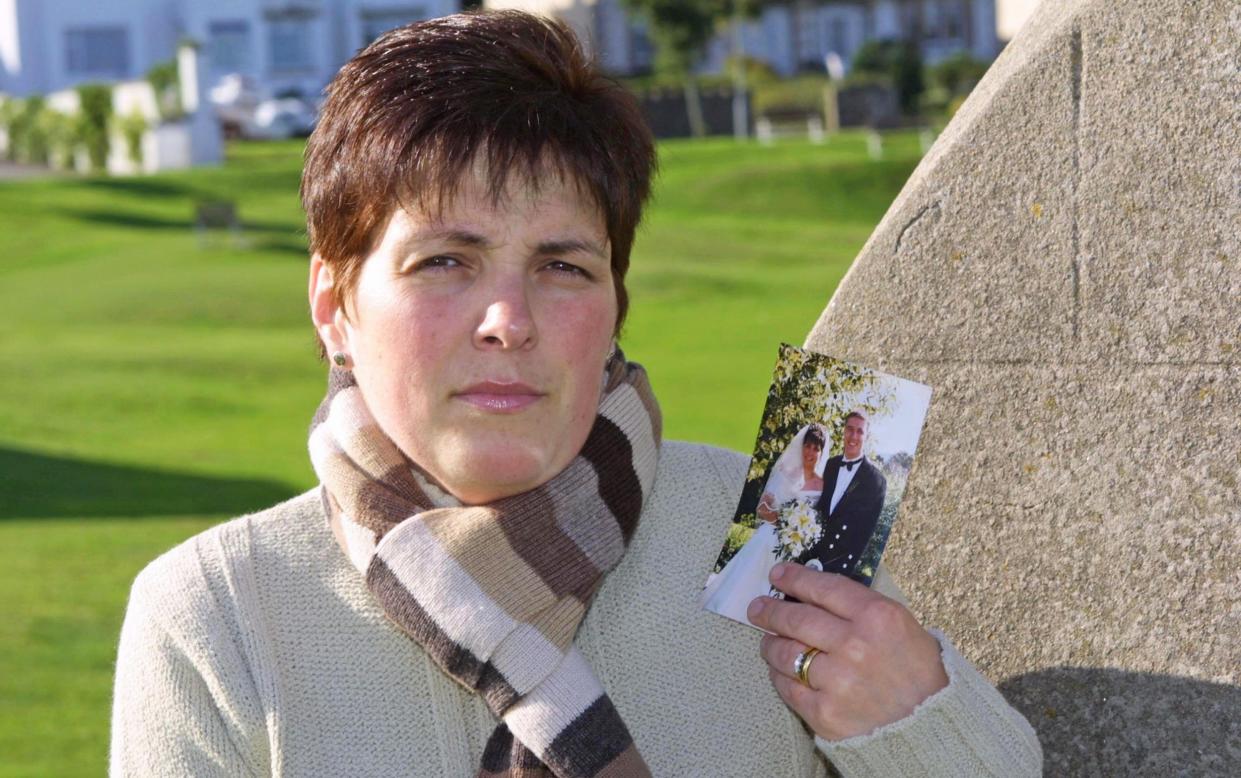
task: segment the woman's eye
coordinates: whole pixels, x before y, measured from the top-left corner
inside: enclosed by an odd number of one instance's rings
[[[460,261],[453,257],[442,255],[436,255],[420,261],[414,267],[415,271],[446,269],[457,267],[461,265]]]
[[[583,268],[577,265],[561,260],[555,260],[546,264],[545,268],[557,273],[561,273],[581,277],[587,279],[592,279],[593,275]]]

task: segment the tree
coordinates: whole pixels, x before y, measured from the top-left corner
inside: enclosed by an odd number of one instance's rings
[[[159,63],[153,66],[147,71],[146,79],[152,88],[156,99],[156,105],[160,118],[167,121],[177,120],[185,116],[181,103],[178,61],[174,59],[170,61]]]
[[[946,58],[928,70],[929,79],[932,85],[947,92],[950,97],[967,94],[982,78],[988,68],[988,64],[971,56],[968,52],[960,51]]]
[[[644,17],[648,24],[651,37],[656,47],[656,68],[676,76],[682,81],[691,132],[694,137],[705,136],[705,127],[697,85],[691,77],[691,69],[715,31],[718,7],[716,0],[623,0],[628,8]]]
[[[39,117],[44,110],[45,102],[42,96],[34,95],[24,99],[10,99],[6,101],[4,122],[8,138],[8,157],[12,160],[33,164],[46,164],[48,160],[48,152],[46,136],[40,130]]]
[[[705,135],[705,124],[702,114],[701,99],[691,71],[701,57],[706,46],[721,26],[731,20],[737,22],[742,17],[750,18],[759,14],[768,5],[778,4],[768,0],[623,0],[626,7],[646,20],[656,49],[656,68],[677,77],[683,84],[688,116],[692,133],[696,138]]]
[[[902,451],[892,455],[885,461],[876,461],[886,481],[885,501],[871,539],[861,556],[857,569],[868,578],[873,578],[894,522],[905,491],[913,461],[912,454]]]
[[[890,83],[897,93],[899,103],[904,114],[911,115],[916,113],[921,95],[924,89],[922,57],[918,46],[912,39],[907,41],[893,40],[878,40],[867,42],[855,53],[852,71],[856,74],[869,74],[881,76]]]
[[[79,85],[76,89],[80,102],[80,110],[77,117],[77,136],[86,148],[92,171],[105,171],[110,141],[108,132],[112,111],[112,88],[105,84],[88,83]]]

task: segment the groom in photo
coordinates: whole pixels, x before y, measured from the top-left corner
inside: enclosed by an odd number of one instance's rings
[[[846,416],[843,434],[843,454],[828,459],[823,472],[823,491],[815,506],[823,520],[824,531],[820,540],[796,560],[811,567],[844,575],[863,583],[867,577],[857,572],[857,567],[875,529],[886,497],[886,480],[877,468],[862,453],[867,434],[868,420],[862,412],[854,411]]]

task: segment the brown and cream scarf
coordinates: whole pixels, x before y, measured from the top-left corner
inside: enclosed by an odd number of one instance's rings
[[[481,506],[439,507],[427,496],[429,480],[376,425],[350,372],[332,368],[328,392],[312,422],[309,449],[335,535],[389,619],[423,648],[449,676],[481,696],[501,722],[486,745],[478,776],[646,776],[650,774],[618,713],[588,663],[573,645],[574,635],[606,573],[618,563],[632,537],[655,475],[661,432],[661,416],[643,369],[618,355],[609,362],[598,414],[582,450],[566,469],[536,489]]]

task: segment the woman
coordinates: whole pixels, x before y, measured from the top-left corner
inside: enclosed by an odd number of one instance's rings
[[[803,603],[756,600],[750,620],[774,633],[758,645],[756,633],[699,610],[695,593],[727,523],[745,467],[745,457],[701,446],[660,442],[660,414],[643,372],[614,349],[626,306],[624,274],[654,163],[653,143],[632,97],[592,69],[567,28],[519,12],[453,16],[391,31],[359,54],[336,77],[307,150],[302,191],[311,244],[309,299],[314,326],[331,364],[328,392],[312,424],[309,449],[321,487],[269,510],[215,527],[151,563],[134,585],[118,652],[111,763],[115,775],[674,775],[824,775],[827,756],[847,775],[890,775],[920,763],[944,774],[987,764],[996,774],[1036,774],[1040,752],[1031,730],[941,636],[926,632],[899,603],[847,580],[793,566],[774,568],[772,580]],[[792,661],[811,646],[823,651],[809,666]]]
[[[807,500],[813,505],[822,493],[823,483],[819,468],[825,445],[824,435],[817,425],[808,425],[801,429],[785,449],[774,465],[756,508],[759,524],[749,539],[717,575],[712,578],[704,589],[703,600],[706,609],[743,623],[750,623],[745,613],[751,601],[757,597],[773,594],[768,575],[777,562],[776,551],[779,543],[775,526],[782,506],[791,499]]]

